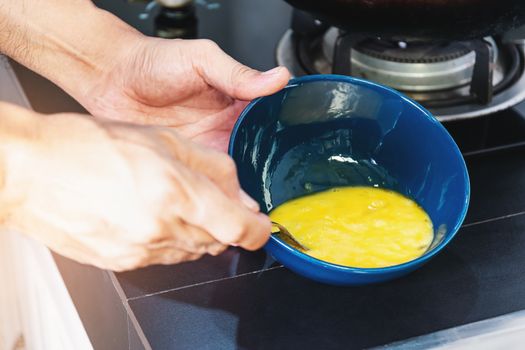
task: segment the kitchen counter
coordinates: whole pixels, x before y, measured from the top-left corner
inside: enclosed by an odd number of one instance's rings
[[[248,252],[233,248],[218,257],[207,256],[198,261],[171,266],[155,266],[131,272],[117,274],[82,265],[57,255],[54,257],[94,349],[278,349],[282,348],[355,349],[383,346],[412,349],[446,345],[452,348],[466,348],[474,342],[489,345],[492,338],[497,347],[518,348],[516,341],[509,344],[510,334],[525,334],[525,232],[525,144],[493,151],[469,152],[465,156],[471,178],[472,192],[471,204],[465,224],[451,244],[433,260],[418,271],[398,280],[374,286],[344,288],[324,285],[304,279],[276,263],[262,251]],[[219,1],[231,18],[199,5],[201,36],[214,38],[228,52],[245,63],[261,69],[273,66],[273,47],[288,25],[290,10],[281,0],[269,1]],[[33,108],[40,112],[82,111],[81,107],[49,82],[24,68],[12,63],[18,79]],[[272,25],[262,27],[249,16],[272,18]],[[256,42],[257,52],[251,52],[249,42]],[[222,26],[219,35],[213,31],[218,26]],[[135,21],[135,13],[126,14]],[[509,133],[517,129],[509,125]],[[525,125],[525,118],[516,121]],[[140,28],[147,33],[152,28]]]

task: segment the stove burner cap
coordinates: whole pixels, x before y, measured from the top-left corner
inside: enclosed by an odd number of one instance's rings
[[[387,61],[405,63],[425,63],[423,64],[451,61],[462,57],[472,52],[466,45],[460,42],[417,42],[389,41],[377,39],[366,39],[355,46],[354,49],[362,53],[375,58]]]
[[[431,110],[441,120],[455,120],[483,116],[513,106],[525,99],[525,75],[523,65],[525,54],[524,47],[520,44],[503,43],[489,38],[485,39],[491,44],[493,54],[494,74],[493,85],[494,99],[487,104],[480,103],[472,93],[471,83],[476,56],[476,51],[467,51],[465,42],[435,43],[407,42],[402,39],[379,42],[373,38],[363,38],[350,49],[351,75],[382,83],[402,91]],[[276,51],[278,63],[289,68],[294,76],[309,74],[328,74],[333,72],[333,60],[335,43],[340,34],[338,29],[333,27],[311,35],[304,35],[288,30],[280,41]]]

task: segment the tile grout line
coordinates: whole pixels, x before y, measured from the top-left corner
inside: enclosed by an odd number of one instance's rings
[[[132,301],[147,297],[164,294],[167,293],[183,289],[199,286],[211,283],[218,282],[245,276],[267,271],[278,269],[284,267],[281,265],[273,267],[249,272],[233,276],[216,279],[197,283],[165,290],[146,294],[138,296],[127,298],[128,301]],[[515,217],[525,215],[525,211],[514,213],[499,217],[478,221],[462,225],[462,229],[480,224],[488,223],[506,219]]]
[[[509,214],[504,216],[488,219],[470,223],[462,225],[462,228],[465,228],[473,226],[480,224],[488,223],[492,222],[506,219],[516,217],[518,216],[525,215],[525,211],[521,211],[521,212]]]
[[[521,141],[522,142],[518,142],[507,145],[498,146],[486,149],[484,149],[473,151],[462,153],[463,157],[466,158],[473,157],[481,155],[485,155],[502,151],[515,149],[518,148],[525,146],[525,142]]]
[[[148,297],[159,295],[171,292],[189,288],[204,285],[228,280],[240,277],[246,276],[263,272],[270,271],[278,269],[283,268],[283,264],[278,266],[276,266],[240,274],[233,276],[216,279],[197,283],[179,287],[169,289],[133,297],[128,298],[127,301],[132,301]]]

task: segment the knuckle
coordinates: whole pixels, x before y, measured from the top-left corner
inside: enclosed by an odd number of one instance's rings
[[[264,244],[261,243],[261,241],[255,241],[244,245],[243,248],[250,251],[254,251],[257,250],[263,246]]]
[[[269,235],[266,235],[262,237],[265,238],[260,240],[259,240],[253,244],[249,250],[257,250],[263,247],[266,243],[268,241]]]
[[[187,256],[185,260],[186,261],[188,262],[193,261],[200,259],[203,255],[204,254],[193,254],[188,256]]]
[[[272,224],[269,218],[264,224],[260,225],[261,232],[263,237],[264,237],[265,241],[268,240],[269,236],[271,235],[272,225]]]
[[[143,267],[149,265],[151,262],[151,255],[149,250],[145,249],[140,249],[134,256],[132,260],[132,263],[137,267]]]
[[[231,78],[232,82],[235,82],[242,78],[247,76],[252,70],[246,66],[240,63],[234,64],[231,70]]]
[[[150,254],[148,249],[142,248],[135,248],[129,247],[122,251],[114,250],[110,253],[107,253],[102,257],[110,269],[117,272],[127,271],[137,269],[146,266],[150,264]]]
[[[191,253],[180,250],[176,250],[171,253],[164,256],[161,263],[165,265],[175,264],[190,261],[195,260],[202,256],[204,254]]]
[[[187,240],[183,245],[185,250],[193,254],[205,254],[207,251],[207,246],[203,244],[192,239],[187,239]]]
[[[188,213],[187,217],[191,217],[193,221],[199,225],[201,225],[208,220],[210,213],[211,208],[213,208],[213,203],[208,198],[204,198],[195,200],[191,197],[188,201],[188,208],[187,213]],[[184,234],[189,234],[189,230],[186,228],[181,228],[180,232]]]
[[[213,246],[208,249],[208,254],[212,255],[213,256],[217,256],[223,252],[227,249],[227,247],[226,245],[218,244]]]
[[[238,96],[242,94],[246,88],[246,82],[254,71],[250,68],[240,63],[236,63],[232,68],[230,74],[229,82],[233,89],[232,93],[234,96]]]
[[[164,265],[170,265],[179,263],[183,261],[183,256],[179,250],[174,250],[176,251],[169,253],[171,254],[164,254],[164,255],[160,257],[159,262]]]
[[[248,229],[245,223],[238,225],[233,229],[230,230],[230,233],[227,238],[228,243],[236,243],[234,244],[241,243],[241,242],[245,236],[248,230]]]
[[[194,58],[194,63],[198,69],[199,72],[205,74],[210,70],[210,67],[214,67],[214,63],[217,57],[222,51],[216,43],[211,40],[207,39],[196,39],[197,51]]]
[[[243,246],[244,249],[250,251],[254,251],[258,250],[258,247],[257,247],[253,245],[248,245],[250,246]]]
[[[226,175],[232,176],[236,176],[237,172],[237,167],[233,159],[226,155],[221,159],[222,166]]]
[[[150,260],[146,254],[142,255],[138,255],[123,259],[122,261],[122,265],[129,270],[131,270],[141,268],[150,265]]]
[[[220,50],[220,48],[218,44],[213,41],[209,39],[198,39],[197,41],[199,45],[207,51],[211,51]]]
[[[271,226],[263,225],[259,225],[261,226],[256,226],[256,227],[255,231],[250,233],[252,239],[251,239],[250,243],[246,246],[244,248],[248,250],[257,250],[261,248],[265,245],[268,240],[271,233]]]
[[[145,235],[140,239],[139,244],[145,245],[146,246],[150,248],[155,248],[161,246],[163,246],[170,236],[169,228],[167,227],[160,227],[156,232],[149,234]],[[166,225],[161,225],[164,226],[168,226]]]
[[[155,130],[160,138],[170,144],[176,144],[178,143],[178,139],[177,135],[175,131],[169,128],[156,126],[151,130]]]

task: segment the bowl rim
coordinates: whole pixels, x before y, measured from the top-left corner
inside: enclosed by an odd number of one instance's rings
[[[291,79],[283,89],[292,88],[301,84],[322,81],[329,81],[349,83],[353,85],[369,87],[395,95],[406,103],[411,105],[420,111],[422,116],[424,116],[433,124],[440,129],[450,145],[452,146],[453,153],[457,156],[463,166],[463,177],[465,181],[465,199],[463,207],[456,223],[444,240],[431,250],[417,258],[404,263],[390,266],[375,268],[364,268],[341,265],[328,262],[315,258],[296,249],[291,247],[278,238],[271,235],[265,247],[272,244],[290,253],[300,259],[310,264],[315,265],[331,270],[336,270],[342,272],[380,274],[405,270],[411,267],[416,267],[422,264],[440,252],[455,236],[461,227],[465,219],[468,209],[470,201],[470,179],[465,161],[455,141],[443,125],[425,108],[417,102],[398,91],[389,87],[370,81],[358,78],[348,76],[332,74],[318,74],[316,75],[309,75]],[[262,96],[251,101],[242,111],[233,127],[228,146],[228,154],[232,156],[236,138],[240,127],[250,111],[254,106],[267,96]]]

